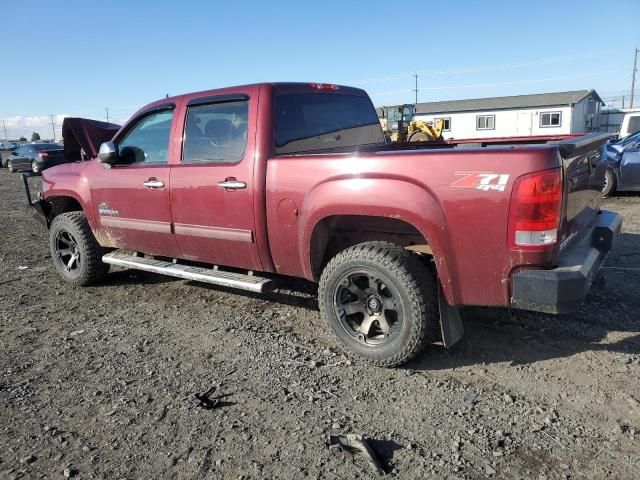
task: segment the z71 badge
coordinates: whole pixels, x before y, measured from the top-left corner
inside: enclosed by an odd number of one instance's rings
[[[455,172],[455,176],[464,176],[451,184],[451,187],[462,188],[472,188],[485,191],[495,190],[498,191],[504,191],[510,175],[508,174],[503,174],[487,172]]]

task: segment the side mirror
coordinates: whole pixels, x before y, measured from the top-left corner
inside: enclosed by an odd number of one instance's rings
[[[98,158],[101,163],[104,163],[109,165],[113,165],[117,163],[119,157],[117,148],[113,142],[109,141],[101,144],[98,155]]]

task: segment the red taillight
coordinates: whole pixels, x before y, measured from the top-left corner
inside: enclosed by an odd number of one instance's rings
[[[317,90],[330,91],[335,91],[340,89],[341,88],[337,85],[333,84],[319,83],[312,83],[311,82],[310,87]]]
[[[508,242],[511,249],[522,250],[539,250],[549,248],[556,244],[560,223],[563,186],[562,185],[562,174],[560,169],[552,169],[528,174],[516,179],[513,187],[509,212]]]
[[[44,158],[48,156],[48,153],[46,152],[39,152],[38,155],[39,156],[44,159]]]

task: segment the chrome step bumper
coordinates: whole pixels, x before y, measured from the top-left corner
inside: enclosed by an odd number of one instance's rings
[[[273,280],[244,274],[185,265],[147,258],[137,256],[127,252],[116,251],[103,255],[102,261],[108,264],[156,273],[188,280],[201,282],[260,293],[273,290],[274,286]]]

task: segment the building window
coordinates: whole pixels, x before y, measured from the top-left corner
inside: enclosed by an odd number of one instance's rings
[[[561,123],[562,113],[560,112],[544,112],[540,114],[540,128],[555,127],[560,127]]]
[[[495,115],[478,115],[476,118],[476,130],[495,130]]]
[[[443,122],[443,129],[442,131],[446,132],[450,132],[451,130],[451,118],[449,117],[437,117],[435,118],[434,119],[434,126],[440,120],[444,121]]]

